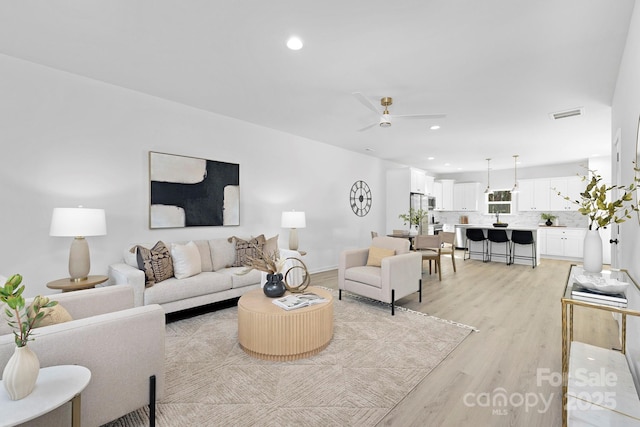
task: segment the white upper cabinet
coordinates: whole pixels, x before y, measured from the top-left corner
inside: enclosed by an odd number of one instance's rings
[[[545,211],[550,210],[549,202],[551,193],[550,188],[550,180],[545,178],[541,179],[533,179],[519,180],[520,191],[518,195],[518,211]]]
[[[470,183],[457,183],[453,185],[453,210],[458,211],[478,211],[478,196],[480,184],[476,182]]]
[[[569,177],[550,178],[550,189],[549,210],[554,211],[578,211],[579,206],[566,200],[557,194],[559,191],[563,196],[567,196],[572,200],[580,200],[580,193],[584,190],[585,185],[582,181],[581,177],[577,176],[573,176]]]
[[[426,176],[425,172],[419,169],[410,168],[410,192],[414,193],[427,194],[426,187]]]
[[[453,196],[454,180],[440,180],[435,182],[434,183],[434,189],[433,194],[436,199],[436,205],[435,210],[442,211],[454,211],[453,200]]]
[[[434,188],[434,177],[427,175],[425,175],[425,194],[430,195],[435,195]]]

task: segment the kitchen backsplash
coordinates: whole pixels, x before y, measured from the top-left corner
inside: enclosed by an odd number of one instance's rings
[[[496,218],[495,215],[482,214],[478,212],[458,211],[449,211],[445,212],[439,211],[433,211],[432,213],[435,221],[444,224],[460,224],[460,216],[468,216],[468,224],[481,225],[489,225],[495,222]],[[535,226],[545,222],[540,217],[540,212],[519,212],[516,214],[508,215],[500,214],[500,221],[516,226]],[[581,228],[587,228],[588,224],[587,217],[578,212],[572,211],[569,212],[563,211],[557,212],[547,212],[557,216],[553,225]]]

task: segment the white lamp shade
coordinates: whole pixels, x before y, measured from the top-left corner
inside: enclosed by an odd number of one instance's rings
[[[296,211],[282,211],[281,226],[283,228],[305,228],[306,224],[305,213]]]
[[[54,208],[51,222],[50,231],[50,236],[74,237],[78,237],[106,235],[106,222],[105,211],[101,209],[73,208]]]

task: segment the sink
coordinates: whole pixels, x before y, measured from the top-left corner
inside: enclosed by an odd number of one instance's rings
[[[493,223],[493,226],[496,227],[506,228],[509,225],[506,223]]]

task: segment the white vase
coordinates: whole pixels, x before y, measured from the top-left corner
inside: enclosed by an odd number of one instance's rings
[[[585,236],[583,254],[583,264],[585,272],[598,273],[602,271],[603,255],[602,240],[598,230],[588,230]]]
[[[14,353],[4,369],[2,378],[4,386],[11,400],[19,400],[27,396],[33,391],[39,372],[40,366],[39,361],[36,355],[27,345],[20,347],[16,347]]]

